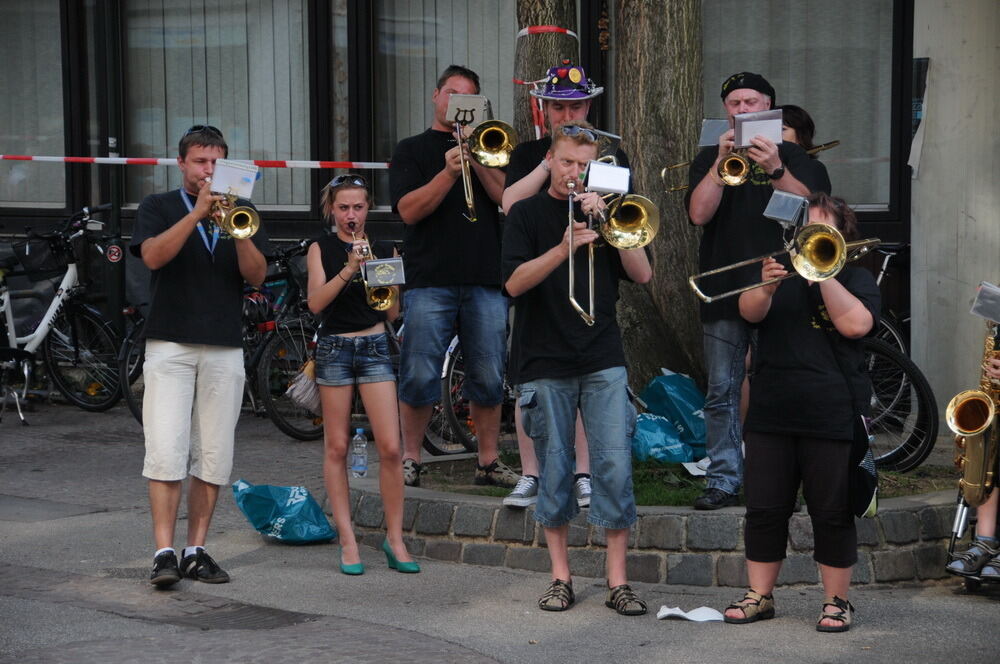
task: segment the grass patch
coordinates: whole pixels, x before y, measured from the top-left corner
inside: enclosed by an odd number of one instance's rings
[[[690,506],[705,488],[704,478],[690,476],[679,464],[663,464],[655,461],[633,462],[633,481],[636,504],[642,506]],[[879,471],[879,497],[883,499],[957,489],[958,472],[951,466],[924,465],[907,473]],[[420,487],[437,490],[502,498],[511,490],[499,487],[474,485],[475,458],[425,464]],[[519,472],[517,455],[503,451],[501,455],[502,460]]]

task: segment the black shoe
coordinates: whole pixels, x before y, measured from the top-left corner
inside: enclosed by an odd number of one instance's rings
[[[173,551],[165,551],[156,556],[154,559],[152,571],[150,575],[150,583],[158,587],[166,587],[174,584],[180,581],[181,577],[176,556]]]
[[[737,495],[729,493],[717,488],[708,488],[694,501],[693,508],[699,510],[716,510],[724,507],[738,505],[738,499]]]
[[[186,577],[196,580],[208,583],[227,583],[230,579],[229,575],[223,570],[219,566],[207,553],[204,549],[200,549],[197,553],[183,557],[181,561],[180,567]]]

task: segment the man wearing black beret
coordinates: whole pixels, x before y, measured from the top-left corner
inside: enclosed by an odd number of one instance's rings
[[[740,72],[729,77],[722,85],[721,95],[731,128],[721,135],[717,146],[703,148],[691,163],[686,204],[691,223],[703,227],[700,249],[700,273],[780,249],[782,245],[781,226],[762,215],[774,189],[805,196],[814,191],[830,192],[830,182],[822,165],[810,158],[800,146],[787,142],[777,144],[762,136],[754,136],[746,155],[750,161],[750,175],[742,185],[725,185],[718,172],[718,166],[734,149],[733,117],[738,114],[772,109],[775,102],[775,89],[762,75],[750,72]],[[700,306],[708,384],[704,413],[707,431],[706,450],[711,461],[707,474],[707,489],[694,503],[695,509],[712,510],[736,504],[743,473],[742,438],[740,418],[740,392],[745,373],[745,359],[750,341],[750,327],[739,315],[737,298],[728,298]],[[754,282],[760,266],[749,266],[749,270],[732,270],[702,281],[707,293],[720,293]]]

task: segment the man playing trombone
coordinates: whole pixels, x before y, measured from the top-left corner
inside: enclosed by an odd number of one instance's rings
[[[552,582],[537,604],[545,611],[563,611],[575,603],[568,557],[568,524],[580,510],[573,494],[573,451],[577,410],[581,413],[589,447],[593,486],[588,522],[606,528],[608,593],[605,604],[622,615],[641,615],[647,608],[627,584],[626,563],[629,529],[637,517],[632,488],[630,438],[636,415],[628,398],[624,352],[615,313],[620,278],[646,284],[653,275],[644,249],[618,250],[604,242],[594,248],[594,325],[588,325],[569,304],[569,260],[575,260],[575,290],[579,293],[588,290],[588,252],[575,250],[597,241],[598,233],[576,218],[580,215],[601,216],[605,203],[596,192],[574,195],[579,206],[572,204],[570,192],[582,190],[581,176],[590,161],[597,157],[597,137],[588,123],[556,127],[547,159],[551,169],[548,189],[514,205],[505,223],[502,260],[504,287],[514,299],[515,314],[510,363],[511,378],[519,387],[519,400],[525,432],[533,441],[541,472],[535,518],[544,528],[552,569]]]
[[[421,134],[404,139],[395,148],[389,171],[393,209],[404,221],[404,263],[407,280],[405,295],[407,330],[403,340],[398,388],[404,450],[404,482],[410,486],[419,486],[421,443],[435,403],[440,399],[440,371],[456,322],[467,369],[464,387],[478,439],[479,462],[474,483],[513,486],[518,477],[498,459],[497,448],[506,346],[507,302],[500,289],[500,223],[498,207],[502,193],[503,173],[471,161],[471,192],[463,191],[463,159],[468,160],[468,149],[463,138],[458,138],[447,118],[451,94],[479,94],[479,75],[463,66],[451,65],[443,72],[431,97],[435,117],[431,127]],[[476,214],[469,214],[466,193]]]
[[[749,164],[746,180],[741,184],[727,186],[719,172],[720,165],[734,150],[734,115],[771,109],[776,95],[773,88],[760,74],[741,72],[728,78],[722,85],[721,96],[731,128],[720,136],[718,145],[701,149],[689,168],[689,185],[686,203],[690,221],[704,229],[700,245],[700,273],[779,249],[782,245],[781,227],[762,215],[774,189],[805,196],[814,191],[830,192],[830,183],[824,169],[799,146],[788,142],[777,144],[762,136],[755,136],[747,153]],[[740,415],[740,391],[745,372],[745,358],[750,341],[750,327],[740,318],[736,298],[701,305],[705,359],[708,376],[708,390],[704,410],[707,432],[706,450],[711,461],[707,474],[707,489],[694,503],[695,509],[712,510],[735,504],[742,481],[743,466]],[[756,277],[752,266],[747,269],[728,271],[705,280],[714,292],[723,292],[751,282]]]

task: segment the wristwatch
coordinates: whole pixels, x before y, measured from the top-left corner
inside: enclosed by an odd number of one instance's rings
[[[785,166],[781,165],[767,176],[772,180],[777,180],[784,176],[785,172]]]

